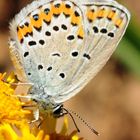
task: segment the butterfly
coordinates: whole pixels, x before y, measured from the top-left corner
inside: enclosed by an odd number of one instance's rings
[[[28,95],[32,100],[36,102],[38,106],[38,110],[47,113],[51,111],[54,116],[59,116],[63,115],[62,106],[63,103],[74,96],[98,73],[108,60],[116,48],[119,42],[123,36],[130,20],[130,13],[126,8],[115,1],[111,0],[47,0],[36,0],[24,8],[16,16],[10,24],[10,28],[11,38],[9,47],[12,60],[19,80],[23,83],[32,83],[32,87],[29,91]],[[38,114],[36,118],[38,120]]]

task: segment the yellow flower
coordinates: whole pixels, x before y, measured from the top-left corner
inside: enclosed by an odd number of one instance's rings
[[[11,82],[12,84],[15,80],[11,77],[13,76],[11,75],[5,80],[7,81],[4,81],[6,76],[6,73],[2,74],[0,74],[0,123],[6,123],[15,124],[19,124],[21,120],[23,121],[27,120],[25,118],[26,114],[29,114],[29,111],[26,111],[22,109],[22,107],[23,103],[17,98],[11,95],[14,95],[14,88],[11,87]]]
[[[60,133],[56,133],[56,132],[49,134],[44,134],[44,131],[43,130],[39,130],[36,134],[36,135],[31,131],[30,127],[27,123],[25,124],[26,123],[21,123],[21,124],[20,128],[14,128],[10,125],[8,124],[4,124],[0,126],[0,140],[83,140],[79,138],[78,139],[77,132],[75,131],[70,134],[71,135],[66,134],[67,132],[68,126],[68,122],[66,118],[64,119],[64,123]]]
[[[65,117],[64,122],[61,130],[58,134],[56,131],[56,125],[57,119],[52,116],[48,116],[48,117],[42,115],[40,116],[43,120],[41,125],[39,129],[38,126],[37,122],[29,124],[27,121],[28,120],[32,121],[33,112],[28,110],[24,110],[22,107],[27,105],[27,104],[20,101],[14,94],[15,88],[11,86],[14,81],[15,83],[14,75],[12,74],[7,78],[5,78],[7,74],[3,73],[5,74],[0,74],[0,140],[80,140],[80,139],[77,135],[77,131],[74,131],[70,134],[68,134],[68,121]]]

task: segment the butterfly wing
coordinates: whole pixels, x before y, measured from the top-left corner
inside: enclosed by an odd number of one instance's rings
[[[130,16],[129,12],[126,8],[114,1],[111,1],[106,0],[102,1],[95,1],[81,2],[81,10],[83,11],[84,17],[84,26],[86,34],[85,40],[84,49],[83,55],[85,60],[81,61],[77,70],[74,77],[73,77],[71,81],[71,85],[65,89],[64,90],[62,94],[60,93],[56,101],[58,103],[63,102],[76,94],[94,77],[101,69],[106,63],[116,48],[118,44],[123,36],[130,20]]]
[[[84,24],[82,18],[83,17],[82,12],[79,7],[76,6],[75,3],[68,1],[53,1],[55,2],[43,0],[41,1],[36,1],[31,4],[22,10],[11,23],[10,30],[11,28],[11,36],[12,40],[10,44],[11,55],[17,72],[18,78],[23,81],[27,81],[34,84],[34,87],[40,88],[41,87],[48,95],[52,96],[58,95],[58,91],[60,91],[65,85],[67,86],[66,81],[70,82],[71,76],[71,72],[73,73],[77,68],[78,62],[72,69],[68,69],[75,63],[75,58],[77,54],[77,50],[82,51],[83,47],[83,37],[77,36],[84,32]],[[65,71],[68,71],[67,78]]]
[[[104,65],[107,61],[115,49],[117,45],[124,33],[129,21],[129,14],[125,8],[115,2],[110,2],[106,1],[102,2],[95,2],[85,3],[73,1],[63,1],[59,0],[53,1],[40,0],[34,2],[21,11],[11,23],[11,35],[12,39],[10,48],[12,56],[15,66],[17,70],[18,77],[21,76],[27,81],[34,84],[33,89],[35,89],[33,94],[39,94],[44,93],[50,97],[54,98],[55,103],[59,103],[63,102],[67,100],[79,92],[96,74]],[[35,90],[39,88],[39,91]]]

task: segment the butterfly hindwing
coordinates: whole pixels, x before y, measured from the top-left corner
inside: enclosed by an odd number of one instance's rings
[[[86,34],[84,47],[84,51],[83,52],[85,60],[79,64],[79,67],[76,73],[71,82],[71,85],[65,89],[62,94],[61,93],[57,99],[58,103],[66,100],[73,96],[81,90],[100,70],[105,64],[112,54],[116,48],[120,40],[124,34],[130,19],[130,17],[129,13],[126,8],[114,1],[111,2],[106,0],[107,1],[97,2],[93,2],[89,4],[90,3],[87,4],[83,2],[81,5],[82,5],[81,9],[82,9],[84,16],[84,21],[85,25],[84,26]]]

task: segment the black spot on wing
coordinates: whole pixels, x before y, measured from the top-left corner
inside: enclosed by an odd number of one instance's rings
[[[49,14],[50,10],[51,9],[47,8],[45,10],[44,8],[44,12],[47,16]]]
[[[29,77],[31,74],[32,73],[28,73]]]
[[[28,44],[29,46],[33,46],[37,44],[36,41],[29,41]]]
[[[98,33],[99,31],[98,27],[94,26],[93,29],[94,33]]]
[[[65,78],[65,74],[64,73],[60,73],[59,75],[63,80]]]
[[[47,71],[51,71],[52,69],[52,67],[48,67],[47,70]]]
[[[53,29],[55,31],[59,31],[59,27],[58,26],[54,26]]]
[[[51,32],[47,31],[45,33],[46,36],[51,36]]]
[[[65,18],[69,18],[70,16],[70,14],[63,13],[65,16]]]
[[[107,33],[107,29],[106,28],[102,28],[100,31],[101,33],[106,34]]]
[[[61,15],[59,14],[54,14],[53,12],[53,16],[56,18],[57,18]]]
[[[63,30],[67,30],[67,26],[63,24],[62,23],[61,27]]]
[[[78,52],[76,50],[74,53],[73,51],[71,55],[74,57],[77,57],[78,56]]]
[[[48,25],[52,24],[51,23],[51,21],[42,20]]]
[[[39,70],[43,69],[43,65],[38,65],[38,70]]]
[[[29,25],[29,23],[28,22],[23,23],[26,24],[24,25],[28,27]]]
[[[20,41],[21,45],[24,41],[24,40],[23,37]]]
[[[90,55],[85,53],[83,56],[84,57],[88,59],[89,61],[91,59]]]
[[[80,15],[76,10],[74,13],[76,17],[79,17]]]
[[[25,52],[24,55],[24,57],[27,57],[29,54],[29,52]]]
[[[114,37],[114,33],[113,32],[109,32],[108,35],[109,37],[113,38]]]
[[[65,4],[65,7],[69,9],[72,7],[68,4]]]
[[[39,40],[39,43],[42,45],[46,44],[45,43],[45,41],[43,40]]]
[[[36,15],[33,15],[33,18],[36,22],[39,18],[39,15],[38,14],[34,14]]]
[[[60,7],[60,3],[58,3],[54,5],[55,8],[59,8]]]
[[[43,27],[35,27],[34,25],[34,29],[36,29],[36,31],[40,32],[42,28]]]
[[[83,36],[78,35],[78,37],[77,35],[78,39],[83,39]]]
[[[53,55],[52,53],[52,56],[56,56],[60,57],[62,56],[58,53],[54,53]]]
[[[74,35],[69,35],[67,38],[67,40],[71,41],[75,39]]]

